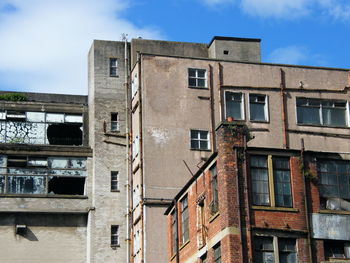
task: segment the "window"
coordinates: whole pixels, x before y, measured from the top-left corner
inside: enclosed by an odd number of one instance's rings
[[[254,237],[254,263],[262,263],[260,262],[268,263],[278,261],[274,259],[278,259],[280,263],[297,263],[296,255],[296,251],[295,246],[296,240],[291,238],[264,237]],[[278,250],[274,250],[275,247]],[[274,242],[276,245],[274,246]]]
[[[200,130],[192,130],[190,131],[191,141],[191,149],[206,150],[210,149],[209,148],[209,133],[208,131]]]
[[[206,88],[207,86],[207,74],[205,69],[197,69],[189,68],[188,71],[188,83],[189,87],[196,88]]]
[[[318,171],[320,179],[320,187],[319,187],[321,198],[335,198],[350,199],[350,161],[330,160],[318,160]]]
[[[347,102],[343,100],[326,100],[307,98],[296,98],[297,114],[297,124],[308,124],[313,125],[326,126],[343,127],[348,126],[347,121],[347,106]]]
[[[114,191],[119,191],[118,173],[120,172],[116,171],[111,171],[111,189],[112,193]]]
[[[217,213],[219,208],[218,205],[218,188],[217,173],[217,169],[216,164],[210,168],[211,180],[212,201],[210,204],[210,213],[213,215]]]
[[[236,93],[228,91],[226,91],[225,94],[225,119],[229,117],[231,117],[235,120],[243,120],[244,118],[244,105],[243,101],[244,101],[242,93]]]
[[[221,263],[221,250],[220,243],[218,244],[213,247],[214,253],[214,263]]]
[[[291,182],[290,176],[289,159],[288,157],[279,157],[268,155],[269,156],[257,155],[250,156],[250,168],[252,184],[253,205],[257,205],[277,207],[292,207]]]
[[[268,117],[267,104],[267,99],[266,95],[258,94],[249,94],[249,106],[250,120],[253,121],[266,121],[268,120],[267,115]]]
[[[111,228],[111,246],[117,246],[121,245],[119,243],[119,225],[112,225]]]
[[[349,258],[349,256],[348,254],[347,256],[345,251],[348,251],[350,247],[350,243],[348,242],[333,240],[325,240],[324,243],[324,248],[325,256],[326,260],[335,259],[344,259]]]
[[[112,132],[119,131],[118,113],[111,113],[111,125],[110,129]]]
[[[189,240],[189,223],[188,204],[188,197],[186,196],[180,201],[181,207],[181,230],[182,244],[183,244]]]
[[[118,59],[116,58],[110,58],[110,76],[117,77],[118,77]]]
[[[203,263],[208,263],[207,256],[206,252],[204,255],[200,257],[200,262]]]
[[[177,239],[176,219],[176,215],[174,211],[171,215],[171,253],[173,256],[176,252],[177,248],[177,243],[176,245]]]

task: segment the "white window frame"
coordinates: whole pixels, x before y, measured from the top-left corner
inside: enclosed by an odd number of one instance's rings
[[[245,94],[242,92],[236,92],[228,90],[225,90],[224,93],[224,112],[225,120],[228,117],[234,117],[232,116],[227,116],[226,105],[226,93],[242,94],[241,95],[241,118],[239,119],[234,119],[236,120],[240,120],[244,121],[245,119]]]
[[[119,123],[119,113],[117,112],[111,112],[110,117],[111,115],[110,130],[112,132],[118,132],[120,130]],[[116,116],[116,120],[113,120],[113,116]]]
[[[252,122],[269,122],[268,100],[268,96],[265,94],[253,93],[249,93],[248,98],[248,102],[249,116],[249,120]],[[252,114],[251,107],[251,101],[250,103],[251,96],[263,96],[265,97],[264,108],[264,115],[265,119],[263,120],[252,120],[251,117],[251,112]],[[254,103],[258,103],[260,102],[256,102]]]
[[[190,149],[197,150],[210,150],[210,137],[209,132],[208,130],[196,129],[191,129],[190,132],[189,136],[190,138]],[[198,141],[199,143],[199,147],[197,148],[193,148],[192,145],[192,141]],[[205,139],[200,138],[200,132],[206,132],[207,134],[207,138]],[[200,147],[202,140],[203,142],[206,141],[207,143],[207,148],[202,148]],[[195,138],[192,137],[192,132],[197,132],[197,137]]]
[[[201,88],[206,89],[208,87],[207,82],[207,69],[197,68],[188,68],[188,87],[193,88]],[[194,79],[196,81],[196,85],[190,85],[189,82],[190,79]],[[198,80],[204,80],[204,86],[202,86],[198,85]],[[199,71],[204,71],[204,77],[199,77],[198,74]],[[195,74],[195,76],[190,76],[190,71],[193,70],[194,70]]]
[[[110,58],[109,61],[109,76],[112,77],[119,77],[118,70],[118,59],[116,58]],[[115,73],[112,71],[115,70]]]

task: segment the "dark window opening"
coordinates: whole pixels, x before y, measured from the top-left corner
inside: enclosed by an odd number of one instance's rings
[[[120,172],[116,171],[111,171],[111,191],[119,191],[119,187],[118,174]]]
[[[8,157],[7,163],[7,167],[26,167],[27,165],[27,157],[23,156],[10,156],[12,157]]]
[[[47,133],[47,137],[50,145],[82,145],[82,139],[83,133],[81,129],[82,124],[71,124],[62,123],[60,124],[51,124],[48,126]]]
[[[7,114],[6,119],[12,121],[24,121],[26,120],[26,116],[25,112],[15,111],[7,111]]]
[[[348,258],[350,257],[349,252],[350,247],[350,243],[348,242],[333,240],[325,240],[324,243],[324,248],[325,256],[326,260],[338,258],[336,259],[343,259]]]
[[[224,50],[223,53],[224,55],[228,55],[229,53],[229,51],[228,50]]]
[[[111,131],[119,131],[118,115],[118,113],[111,113]]]
[[[111,228],[111,246],[119,246],[119,225],[112,225]]]
[[[85,178],[60,177],[50,177],[48,183],[48,193],[51,194],[73,195],[84,195],[84,192]]]

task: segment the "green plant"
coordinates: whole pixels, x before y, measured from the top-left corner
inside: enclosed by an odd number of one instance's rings
[[[3,93],[5,94],[0,94],[0,100],[9,101],[27,101],[28,99],[26,95],[18,93]]]
[[[237,135],[241,134],[245,136],[246,136],[246,140],[247,142],[253,139],[255,137],[253,136],[252,136],[249,129],[245,124],[231,123],[228,126],[228,127],[231,131],[231,133],[233,136],[237,136]]]

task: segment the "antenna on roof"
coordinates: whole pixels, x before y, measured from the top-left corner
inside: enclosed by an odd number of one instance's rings
[[[124,33],[121,34],[122,41],[127,41],[128,34]]]

